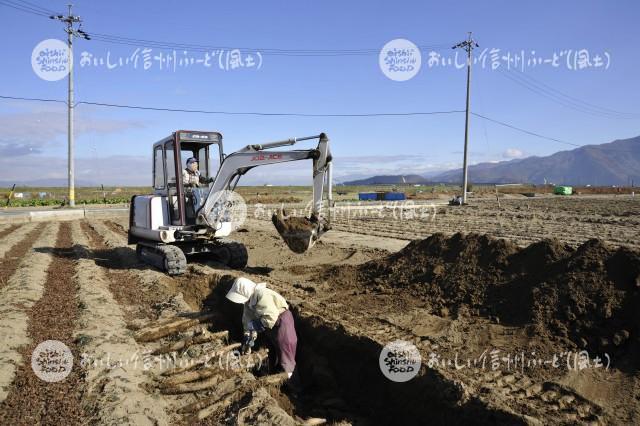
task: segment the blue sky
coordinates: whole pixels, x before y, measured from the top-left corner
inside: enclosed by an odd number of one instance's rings
[[[377,52],[389,41],[401,37],[420,45],[444,45],[438,52],[448,58],[455,53],[448,47],[460,41],[472,30],[480,49],[500,49],[500,55],[536,52],[538,57],[549,58],[563,51],[585,49],[592,55],[608,53],[611,66],[576,70],[546,65],[524,68],[524,73],[552,88],[589,103],[620,111],[640,113],[637,98],[640,91],[638,47],[640,5],[637,1],[441,2],[405,1],[297,1],[178,2],[174,1],[102,1],[76,0],[73,11],[84,19],[84,31],[139,39],[254,49],[372,49],[373,55],[301,57],[263,55],[261,69],[222,70],[200,66],[167,71],[154,64],[149,70],[130,67],[78,66],[83,50],[97,57],[123,58],[144,47],[105,43],[99,40],[76,41],[76,100],[202,110],[319,113],[365,113],[464,110],[466,70],[450,66],[429,67],[426,62],[429,49],[422,52],[423,66],[413,79],[402,82],[390,80],[380,71]],[[332,140],[337,180],[380,174],[409,174],[452,168],[461,165],[464,133],[464,114],[365,118],[343,117],[267,117],[211,115],[120,109],[81,105],[76,108],[77,179],[109,184],[149,184],[151,143],[180,128],[222,131],[225,137],[225,151],[232,152],[247,144],[327,132]],[[639,119],[614,119],[569,108],[530,91],[497,71],[475,64],[472,80],[472,111],[547,136],[578,145],[603,143],[640,134]],[[0,99],[0,155],[0,181],[66,177],[66,111],[64,105]],[[43,39],[66,37],[59,22],[0,5],[3,72],[0,95],[66,99],[66,80],[51,82],[42,80],[33,72],[30,61],[33,48]],[[470,163],[495,161],[532,155],[545,155],[574,147],[535,137],[475,117],[471,118]],[[246,184],[308,183],[311,167],[307,164],[255,169],[242,180]],[[29,0],[34,4],[64,13],[67,1]],[[153,55],[172,50],[152,48]],[[190,56],[202,58],[205,53],[193,51]]]

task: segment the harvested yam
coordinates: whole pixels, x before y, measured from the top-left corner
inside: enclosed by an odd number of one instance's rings
[[[228,336],[228,331],[219,331],[221,332],[211,333],[207,332],[199,335],[191,336],[181,340],[164,346],[159,348],[152,352],[152,355],[156,355],[179,351],[183,350],[193,345],[205,343],[216,340],[222,339],[226,339]]]
[[[174,321],[168,323],[142,329],[138,330],[134,335],[135,340],[139,342],[147,342],[154,341],[174,333],[187,330],[200,324],[210,319],[216,315],[215,313],[207,313],[194,318],[180,318]]]
[[[183,383],[191,382],[204,379],[228,370],[225,366],[219,365],[216,365],[202,369],[193,371],[188,371],[178,374],[173,375],[162,382],[161,387],[168,387]],[[262,361],[268,356],[268,352],[266,349],[254,353],[240,356],[237,360],[234,360],[232,368],[236,370],[235,366],[238,366],[245,370],[249,370],[262,363]]]
[[[311,426],[322,425],[327,423],[327,420],[324,418],[315,418],[311,417],[304,420],[303,425],[304,426]]]
[[[179,321],[185,319],[198,319],[204,316],[208,316],[214,312],[203,312],[199,311],[197,312],[183,312],[171,317],[162,319],[147,323],[147,324],[138,329],[150,329],[168,325],[174,322]]]
[[[247,380],[242,384],[233,388],[225,394],[218,392],[213,396],[189,405],[179,410],[180,413],[184,413],[195,412],[191,420],[196,421],[201,420],[209,416],[215,412],[224,410],[234,402],[242,398],[243,395],[260,387],[272,385],[279,385],[288,379],[288,373],[281,373],[273,375],[266,376],[253,380]],[[224,382],[220,385],[226,384],[228,382]],[[229,385],[225,386],[228,390]]]
[[[209,362],[214,358],[232,350],[238,349],[242,345],[239,343],[234,343],[215,350],[214,352],[206,354],[199,359],[187,366],[176,368],[169,370],[163,372],[162,375],[167,376],[181,373],[192,370]]]
[[[248,373],[244,373],[230,378],[222,382],[217,386],[213,395],[205,398],[200,399],[177,410],[177,413],[181,414],[194,413],[220,400],[225,395],[231,393],[239,387],[256,380],[254,376]]]
[[[204,380],[193,382],[169,385],[161,386],[161,392],[167,394],[177,394],[181,393],[194,392],[214,387],[221,381],[222,377],[218,374],[213,374]],[[216,373],[220,373],[219,369]]]

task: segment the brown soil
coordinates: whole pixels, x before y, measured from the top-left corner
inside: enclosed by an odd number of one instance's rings
[[[72,337],[78,314],[76,295],[76,287],[73,279],[74,271],[74,257],[69,223],[65,222],[60,227],[55,248],[51,248],[55,258],[49,270],[43,296],[32,308],[29,313],[28,335],[33,342],[22,350],[24,364],[17,369],[17,373],[7,398],[0,406],[0,418],[3,424],[39,424],[48,425],[71,424],[81,424],[83,416],[81,401],[83,393],[83,381],[78,368],[74,368],[69,376],[61,382],[49,383],[38,378],[31,369],[31,354],[37,345],[46,340],[58,340],[64,343],[71,349],[75,359],[79,359],[79,353]]]
[[[108,279],[109,290],[120,305],[130,308],[125,311],[125,319],[129,321],[136,318],[145,318],[149,319],[157,317],[156,316],[152,306],[156,303],[166,299],[165,295],[159,294],[151,294],[140,290],[137,280],[128,272],[121,269],[122,261],[117,251],[109,248],[105,243],[102,237],[85,221],[81,221],[80,224],[82,230],[89,239],[94,259],[97,265],[105,267],[105,269]],[[121,229],[117,225],[111,222],[105,222],[110,229]],[[131,255],[135,260],[135,252],[131,250]],[[136,312],[132,313],[133,308]]]
[[[5,254],[4,258],[0,260],[0,287],[4,286],[7,280],[15,271],[23,257],[31,247],[34,241],[44,228],[45,224],[42,224],[26,235],[24,239],[14,246]],[[14,230],[18,227],[15,227],[11,230]]]
[[[16,229],[20,227],[20,225],[10,225],[5,229],[1,231],[0,232],[0,239],[5,237],[7,235],[14,231]]]
[[[121,224],[111,221],[106,221],[104,222],[111,230],[120,234],[127,234],[127,230]]]
[[[284,217],[278,213],[277,213],[272,216],[272,221],[276,229],[290,249],[294,252],[299,254],[308,251],[311,233],[318,224],[305,217]]]
[[[498,204],[495,198],[475,199],[466,207],[438,205],[438,200],[434,206],[428,201],[422,203],[413,216],[400,216],[400,209],[376,210],[359,210],[357,206],[347,211],[339,210],[332,218],[332,229],[372,236],[388,237],[409,240],[428,237],[434,233],[443,232],[447,237],[459,232],[486,234],[509,240],[520,246],[525,246],[546,238],[554,237],[574,248],[592,238],[596,237],[613,246],[626,246],[640,250],[640,197],[632,198],[628,196],[581,196],[571,197],[551,196],[531,198],[507,194]]]
[[[340,288],[347,286],[371,289],[378,292],[403,291],[421,299],[433,314],[445,316],[449,313],[480,315],[504,324],[521,326],[532,325],[532,332],[544,338],[554,339],[564,343],[570,340],[576,346],[597,353],[625,352],[630,337],[637,336],[640,328],[640,253],[625,248],[611,249],[599,240],[590,240],[575,250],[554,240],[544,240],[522,249],[504,240],[476,234],[465,235],[460,233],[448,238],[441,234],[435,234],[426,239],[414,241],[397,253],[356,266],[330,267],[324,277]],[[629,360],[635,358],[635,352],[626,354]]]
[[[114,294],[107,300],[92,292],[87,300],[104,307],[96,323],[109,325],[96,329],[79,319],[75,333],[95,337],[87,342],[98,354],[111,344],[123,353],[156,349],[156,344],[122,344],[121,337],[131,335],[123,320],[108,322],[118,310],[118,317],[153,318],[175,311],[160,303],[179,294],[195,309],[210,308],[221,314],[209,324],[211,331],[229,329],[231,343],[242,338],[240,307],[223,298],[234,277],[245,276],[257,282],[263,281],[287,298],[294,313],[299,342],[298,360],[304,392],[292,397],[283,386],[257,390],[205,420],[202,424],[257,422],[280,425],[287,414],[299,422],[308,417],[323,417],[331,424],[413,424],[417,423],[486,424],[563,423],[638,424],[640,325],[637,320],[639,253],[618,246],[640,247],[637,241],[640,206],[637,202],[566,198],[524,201],[503,198],[498,210],[493,201],[463,208],[439,207],[436,222],[370,217],[335,220],[345,231],[329,231],[312,249],[297,255],[287,248],[272,226],[263,221],[247,220],[247,230],[231,236],[248,246],[250,266],[238,272],[211,262],[190,262],[187,275],[171,278],[136,261],[134,249],[126,244],[127,219],[81,221],[83,233],[74,233],[75,243],[90,247],[91,254],[76,248],[85,272],[79,289],[93,290],[98,282]],[[208,391],[169,397],[157,393],[148,374],[112,370],[106,378],[89,369],[84,404],[90,404],[92,392],[98,396],[93,407],[103,414],[113,412],[115,394],[131,401],[133,393],[163,404],[175,425],[189,422],[175,411],[181,406],[212,394]],[[536,353],[544,356],[584,348],[611,353],[612,368],[571,371],[564,367],[539,371],[537,367],[457,368],[443,360],[478,358],[484,351],[500,350],[500,354]],[[423,365],[415,379],[403,384],[388,381],[381,373],[377,359],[384,344],[397,339],[414,343],[422,355]],[[0,423],[36,422],[42,410],[40,396],[35,396],[36,406],[15,411],[28,420],[2,419]],[[44,298],[63,313],[67,308],[46,292]],[[429,236],[438,228],[445,232],[412,242],[400,253],[390,254],[415,239]],[[93,319],[102,310],[80,310],[80,314]],[[101,270],[100,279],[87,272],[89,265]],[[119,384],[112,394],[101,381]],[[47,287],[58,286],[59,277],[50,276]],[[432,354],[440,357],[444,363],[430,365]],[[478,231],[480,235],[455,233],[463,229]],[[56,257],[52,269],[58,269],[62,258]],[[98,417],[85,413],[84,423]],[[172,343],[176,335],[158,344]],[[554,234],[560,241],[543,239]],[[503,241],[482,234],[505,237]],[[118,330],[118,336],[103,331]]]

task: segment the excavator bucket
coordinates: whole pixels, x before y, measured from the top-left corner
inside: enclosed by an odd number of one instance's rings
[[[293,252],[300,254],[305,252],[313,246],[324,232],[328,231],[328,226],[316,217],[312,215],[310,218],[303,217],[287,216],[283,209],[272,215],[272,221],[276,229],[287,245]]]

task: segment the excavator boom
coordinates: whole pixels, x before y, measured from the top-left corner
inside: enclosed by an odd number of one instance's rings
[[[273,215],[272,220],[278,232],[291,250],[297,253],[303,253],[313,246],[320,236],[330,228],[330,208],[327,217],[322,216],[323,196],[325,183],[327,187],[327,198],[329,206],[332,207],[331,183],[332,161],[327,135],[323,133],[319,135],[289,139],[270,143],[249,145],[242,149],[225,157],[215,179],[211,185],[209,193],[197,215],[197,223],[216,230],[222,219],[220,209],[213,208],[221,201],[220,197],[224,196],[223,190],[233,189],[243,175],[253,168],[272,164],[309,159],[313,160],[313,201],[309,218],[287,216],[283,209]],[[278,151],[271,149],[286,146],[291,146],[303,140],[319,139],[318,146],[314,149],[300,150]]]

